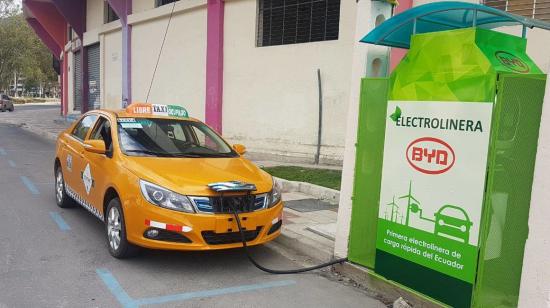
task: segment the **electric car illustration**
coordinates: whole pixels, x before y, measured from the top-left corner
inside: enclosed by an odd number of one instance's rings
[[[460,207],[452,205],[445,205],[439,209],[439,211],[434,214],[435,218],[435,226],[434,231],[435,235],[441,235],[448,237],[467,243],[469,242],[470,229],[473,224],[465,211]]]
[[[276,238],[280,233],[283,206],[279,188],[271,176],[243,157],[246,148],[241,145],[230,145],[207,125],[196,119],[189,117],[185,109],[178,106],[134,103],[122,111],[96,110],[86,113],[70,127],[59,135],[56,146],[55,168],[55,193],[58,206],[64,208],[79,204],[105,223],[105,230],[109,251],[114,257],[121,258],[130,256],[137,251],[137,247],[173,250],[206,250],[242,247],[241,236],[233,214],[238,212],[248,246],[263,244]]]

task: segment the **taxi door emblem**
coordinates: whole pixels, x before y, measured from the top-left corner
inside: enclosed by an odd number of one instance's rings
[[[72,155],[68,154],[66,159],[67,169],[68,171],[72,171]]]
[[[90,165],[88,164],[87,164],[82,174],[82,178],[86,191],[87,194],[89,194],[91,189],[93,185],[93,180],[90,169]]]

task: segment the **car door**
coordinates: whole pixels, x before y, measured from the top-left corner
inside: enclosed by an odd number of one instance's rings
[[[83,197],[86,193],[86,189],[83,178],[85,166],[84,161],[84,145],[83,143],[89,133],[90,129],[97,120],[98,115],[94,114],[89,114],[81,119],[74,127],[72,131],[64,137],[65,143],[62,151],[61,158],[62,167],[67,193],[73,198],[82,204]]]
[[[109,179],[113,178],[112,172],[117,169],[113,159],[113,135],[112,130],[113,126],[111,120],[104,116],[100,116],[96,122],[87,140],[101,140],[105,142],[106,154],[99,154],[85,151],[83,155],[83,161],[85,173],[84,177],[89,177],[90,183],[89,191],[86,191],[85,200],[93,207],[95,212],[103,217],[103,200],[104,194],[110,183]]]

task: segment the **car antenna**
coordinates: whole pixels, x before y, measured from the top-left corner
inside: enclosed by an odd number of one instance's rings
[[[149,88],[147,94],[145,102],[147,103],[149,99],[150,92],[155,78],[158,66],[162,53],[163,49],[166,39],[168,30],[170,26],[171,20],[172,19],[175,8],[177,1],[173,1],[172,8],[169,17],[168,22],[166,26],[162,42],[156,62],[154,70],[152,76]]]

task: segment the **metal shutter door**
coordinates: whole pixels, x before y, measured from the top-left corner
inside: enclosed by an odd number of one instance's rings
[[[74,110],[81,110],[82,96],[82,64],[81,51],[74,52],[74,92],[73,90],[74,96]]]
[[[89,110],[98,109],[101,107],[100,104],[100,52],[99,43],[91,46],[87,47],[88,69],[88,80],[87,80],[89,88],[88,95],[88,102]]]

